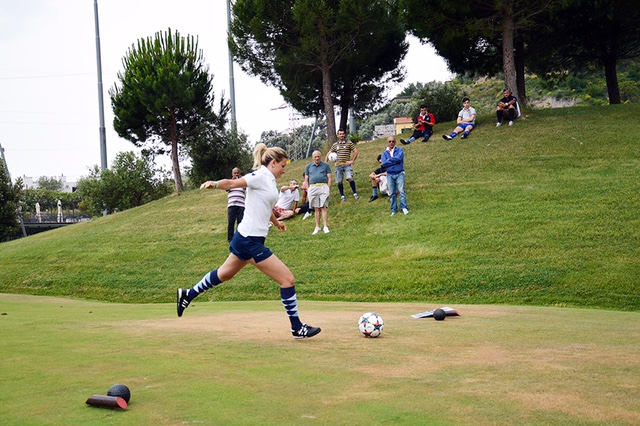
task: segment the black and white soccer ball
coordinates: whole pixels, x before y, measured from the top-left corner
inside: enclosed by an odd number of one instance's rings
[[[367,312],[361,316],[358,322],[358,327],[360,332],[366,337],[370,337],[374,338],[380,336],[384,328],[384,322],[381,316],[374,312]]]

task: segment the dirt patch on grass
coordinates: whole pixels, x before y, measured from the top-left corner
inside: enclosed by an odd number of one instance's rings
[[[435,307],[415,304],[374,304],[301,302],[301,320],[324,329],[319,336],[303,341],[304,353],[326,371],[341,370],[346,377],[354,375],[359,380],[336,391],[336,397],[357,394],[359,388],[407,382],[416,387],[416,392],[433,392],[455,398],[479,398],[489,405],[496,404],[527,412],[545,412],[560,418],[599,423],[640,424],[640,360],[637,356],[640,323],[638,314],[631,314],[625,323],[593,320],[594,311],[565,309],[466,305],[455,308],[462,314],[439,322],[430,318],[416,319],[409,315]],[[211,341],[256,345],[285,353],[300,343],[291,338],[288,317],[278,302],[252,302],[238,303],[206,302],[191,306],[182,317],[128,322],[129,333],[154,332],[192,334],[194,341],[204,336]],[[367,311],[376,311],[385,319],[385,328],[380,339],[364,338],[357,329],[358,316]],[[372,368],[372,357],[377,367]]]

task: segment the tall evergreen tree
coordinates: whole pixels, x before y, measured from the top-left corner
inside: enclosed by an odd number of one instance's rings
[[[163,145],[168,146],[171,157],[176,190],[181,193],[183,186],[179,163],[179,143],[195,136],[204,128],[203,124],[215,122],[216,116],[213,109],[214,99],[212,87],[212,77],[204,60],[202,51],[198,49],[198,42],[193,36],[181,37],[178,31],[172,32],[170,28],[166,33],[157,32],[154,38],[140,39],[137,44],[131,47],[123,59],[124,71],[117,74],[119,82],[109,91],[115,116],[114,121],[114,128],[120,136],[154,153],[163,153],[167,152]]]

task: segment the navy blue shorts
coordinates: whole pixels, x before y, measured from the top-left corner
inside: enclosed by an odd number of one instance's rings
[[[273,254],[268,247],[264,247],[265,237],[245,237],[236,231],[230,244],[230,252],[237,256],[241,261],[247,261],[250,259],[254,259],[256,263],[258,263],[268,258]]]

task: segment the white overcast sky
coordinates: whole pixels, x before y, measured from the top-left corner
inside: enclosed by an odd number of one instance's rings
[[[11,177],[66,176],[68,182],[88,174],[89,166],[101,165],[94,0],[0,0],[0,139]],[[226,42],[227,9],[225,0],[98,0],[99,22],[108,167],[118,152],[136,150],[133,144],[117,136],[112,126],[113,118],[108,91],[117,82],[117,72],[122,70],[122,57],[137,40],[168,29],[177,30],[184,36],[198,36],[199,45],[214,77],[213,84],[217,101],[223,93],[227,99],[230,92],[228,55]],[[234,68],[237,121],[239,129],[248,134],[252,145],[258,141],[262,132],[268,130],[283,131],[310,120],[302,120],[289,108],[277,109],[285,103],[276,89],[265,85],[258,78],[248,76],[236,64]],[[391,90],[389,94],[394,95],[411,82],[447,81],[451,78],[444,62],[431,48],[411,39],[409,52],[404,64],[408,72],[405,82]]]

